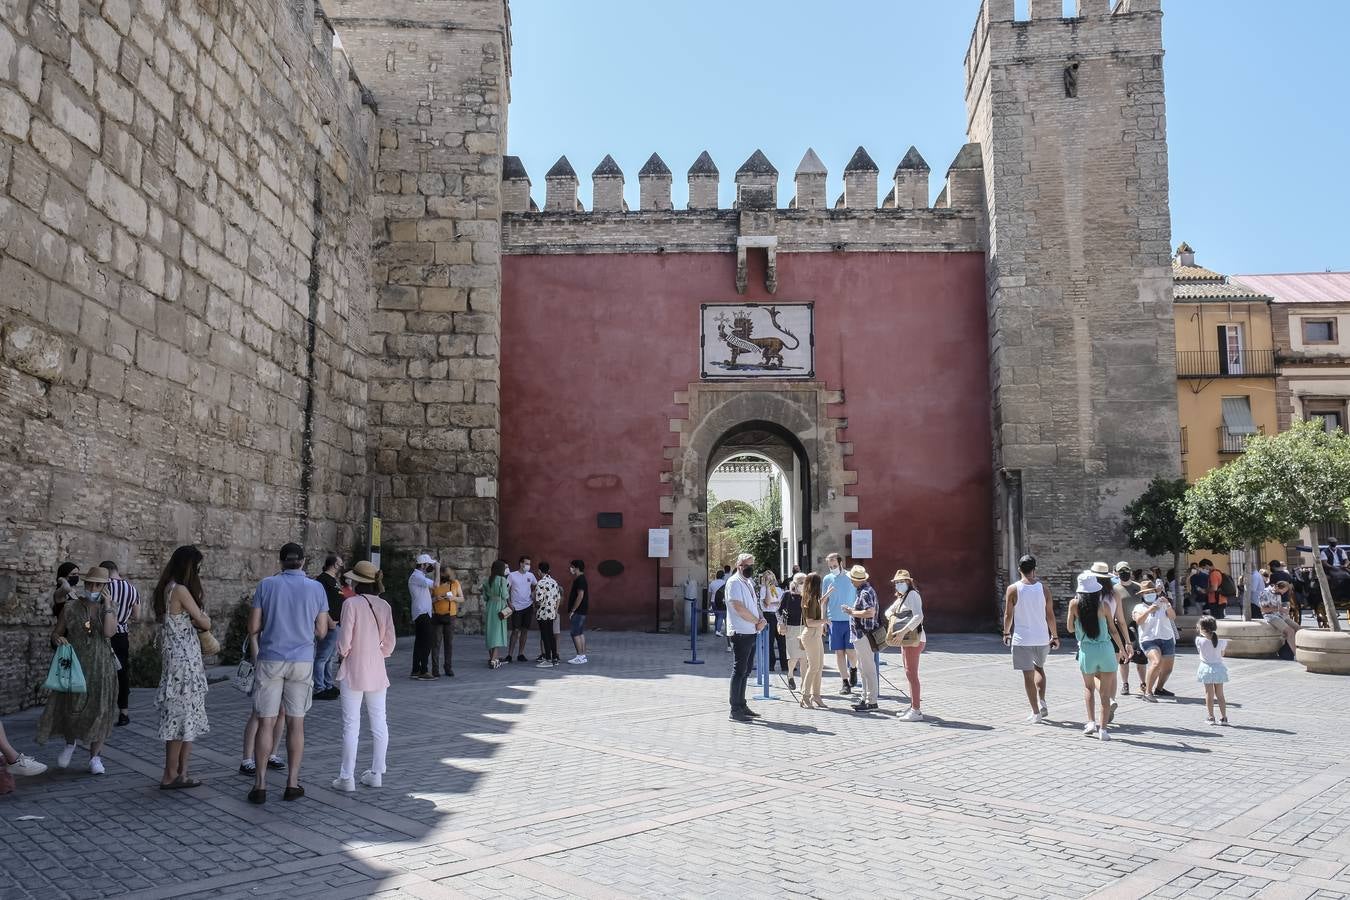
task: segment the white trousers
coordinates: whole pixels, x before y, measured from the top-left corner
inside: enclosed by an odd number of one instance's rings
[[[360,733],[360,713],[363,699],[366,707],[373,744],[371,771],[380,775],[385,774],[388,733],[386,718],[386,689],[365,692],[349,689],[344,682],[339,682],[343,727],[343,748],[340,775],[342,779],[353,779]]]

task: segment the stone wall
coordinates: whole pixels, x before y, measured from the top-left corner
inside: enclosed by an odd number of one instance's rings
[[[1119,512],[1157,474],[1175,477],[1180,471],[1176,426],[1175,355],[1170,268],[1168,178],[1159,0],[1081,1],[1077,18],[1059,18],[1060,3],[1037,3],[1030,21],[1014,21],[1014,0],[984,0],[966,60],[969,139],[983,147],[983,179],[988,222],[988,271],[995,468],[1001,475],[995,503],[1000,575],[1010,576],[1020,552],[1034,552],[1059,592],[1071,588],[1070,575],[1094,560],[1136,559],[1126,548]]]
[[[406,577],[406,556],[426,549],[455,566],[467,589],[473,594],[497,552],[500,346],[502,149],[505,145],[509,78],[509,23],[505,0],[334,0],[330,10],[344,45],[379,103],[380,158],[373,209],[375,309],[370,320],[374,360],[370,373],[369,410],[375,490],[383,517],[391,583]]]
[[[0,534],[0,712],[32,701],[48,663],[49,594],[56,566],[66,558],[87,566],[112,557],[147,597],[172,547],[192,541],[204,551],[207,604],[223,635],[226,609],[260,577],[275,571],[278,545],[300,539],[315,553],[352,545],[365,511],[367,341],[373,115],[355,75],[312,3],[269,0],[108,0],[100,5],[69,0],[0,0],[0,414],[7,420],[0,469],[10,493]]]

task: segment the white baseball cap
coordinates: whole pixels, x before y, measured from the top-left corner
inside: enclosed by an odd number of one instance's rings
[[[425,553],[421,553],[416,559],[416,565],[433,565],[437,562],[433,557]]]

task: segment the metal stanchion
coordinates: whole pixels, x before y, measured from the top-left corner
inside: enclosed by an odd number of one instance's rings
[[[761,687],[760,695],[752,698],[758,700],[771,700],[778,699],[770,693],[770,675],[767,665],[768,642],[769,638],[768,629],[766,628],[757,633],[756,644],[756,665],[758,681]]]
[[[697,639],[698,623],[695,618],[696,612],[695,605],[697,601],[691,598],[689,601],[690,605],[689,628],[690,634],[691,654],[691,658],[684,661],[687,664],[704,664],[704,661],[697,658]]]

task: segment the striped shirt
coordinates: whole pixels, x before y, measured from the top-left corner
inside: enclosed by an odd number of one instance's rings
[[[128,633],[130,620],[139,602],[139,594],[135,587],[128,581],[119,577],[111,579],[107,588],[109,595],[116,604],[117,614],[117,633],[123,634]]]

